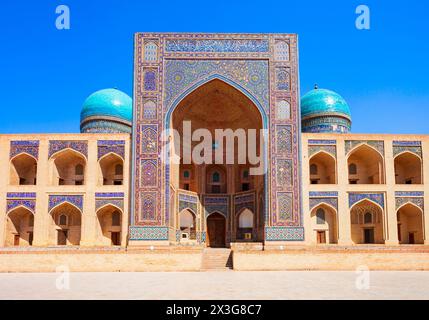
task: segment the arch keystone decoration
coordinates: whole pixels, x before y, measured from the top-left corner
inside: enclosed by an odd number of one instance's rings
[[[10,146],[9,159],[12,160],[17,156],[21,154],[26,154],[32,157],[36,160],[36,163],[38,161],[39,151],[39,141],[35,140],[20,140],[18,141],[10,141]]]
[[[367,200],[373,203],[379,207],[384,211],[384,193],[349,193],[349,208],[351,209],[357,205],[358,204],[366,200]]]
[[[123,140],[98,140],[97,143],[97,157],[99,162],[102,158],[103,158],[109,154],[115,154],[122,158],[124,161],[125,157],[125,141]]]
[[[347,158],[349,158],[352,153],[359,148],[364,145],[375,150],[383,159],[385,154],[384,151],[384,141],[368,140],[363,141],[361,140],[346,140],[345,143],[345,153]]]
[[[51,211],[64,203],[68,203],[73,206],[77,208],[82,214],[83,210],[83,195],[49,195],[49,200],[48,211],[51,212]]]
[[[88,146],[87,141],[71,140],[50,140],[49,143],[49,150],[48,157],[51,158],[55,155],[56,155],[60,152],[65,150],[68,149],[72,150],[82,155],[86,159],[87,159],[88,153]]]

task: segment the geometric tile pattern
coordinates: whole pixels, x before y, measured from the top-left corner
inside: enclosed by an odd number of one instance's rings
[[[48,211],[51,211],[52,209],[65,202],[67,202],[75,206],[81,210],[82,213],[83,211],[83,196],[81,195],[49,195],[49,202]]]
[[[169,240],[168,239],[168,227],[150,226],[141,227],[139,226],[131,226],[130,229],[130,240],[153,241]]]
[[[347,140],[349,141],[345,141],[345,153],[346,155],[353,149],[357,146],[361,144],[365,144],[372,147],[378,151],[383,157],[384,155],[384,141],[380,141],[356,140]]]
[[[98,140],[97,143],[98,152],[97,155],[99,161],[104,155],[111,153],[113,153],[119,155],[123,160],[125,157],[125,141],[123,140]]]
[[[397,210],[405,204],[410,203],[414,204],[415,205],[421,209],[423,212],[424,210],[424,198],[422,197],[396,197],[395,202],[396,206],[396,210]]]
[[[10,159],[21,153],[26,153],[32,156],[37,160],[38,160],[39,150],[39,141],[11,141],[10,144]]]
[[[355,204],[360,201],[366,199],[370,200],[376,203],[381,206],[384,210],[384,193],[349,193],[349,206],[350,208]]]
[[[300,227],[266,227],[265,230],[265,237],[266,241],[304,241],[304,228]]]
[[[35,214],[36,199],[36,193],[31,193],[33,192],[27,193],[23,192],[23,193],[18,192],[16,193],[7,193],[6,198],[7,196],[7,204],[6,213],[8,213],[12,210],[20,206],[27,208],[29,210],[34,214]]]
[[[72,141],[56,140],[52,140],[50,141],[49,142],[49,158],[54,154],[60,151],[68,148],[76,151],[80,153],[86,157],[87,159],[88,149],[87,141]]]

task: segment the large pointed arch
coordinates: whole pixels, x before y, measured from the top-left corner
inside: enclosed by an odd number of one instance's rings
[[[256,109],[261,119],[262,129],[268,130],[268,116],[266,111],[259,100],[248,90],[236,82],[224,76],[217,74],[212,74],[210,76],[196,82],[185,90],[168,106],[164,106],[167,110],[164,120],[164,124],[166,132],[170,131],[172,124],[172,117],[178,106],[183,102],[185,98],[191,95],[199,89],[213,81],[219,81],[236,90],[250,101]],[[164,199],[165,203],[166,215],[170,216],[168,203],[169,199],[169,187],[171,179],[171,175],[167,175],[165,179],[165,184],[164,186],[166,195]],[[268,164],[267,157],[268,159],[268,144],[264,143],[263,149],[261,150],[262,154],[261,154],[265,168]],[[167,149],[164,155],[164,170],[169,170],[170,166],[170,150]],[[264,189],[267,190],[268,184],[268,174],[265,174],[263,178]],[[265,192],[265,206],[264,211],[267,212],[268,208],[268,192]]]

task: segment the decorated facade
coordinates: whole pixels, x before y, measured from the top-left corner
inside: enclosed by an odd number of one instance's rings
[[[86,99],[81,110],[81,134],[35,135],[0,135],[0,235],[0,246],[127,246],[131,247],[150,246],[239,247],[243,244],[252,247],[299,245],[376,245],[428,244],[429,219],[425,204],[429,202],[429,191],[426,183],[429,179],[429,135],[409,135],[352,134],[351,111],[345,99],[335,92],[317,87],[300,97],[299,79],[298,38],[293,34],[246,34],[136,33],[135,38],[133,99],[117,89],[106,89],[95,92]],[[249,156],[240,160],[238,151],[243,144],[238,137],[233,141],[233,161],[224,161],[227,155],[219,151],[227,143],[215,135],[217,129],[248,132],[255,130],[257,164]],[[186,141],[181,138],[187,134],[186,122],[192,126],[191,134],[205,129],[210,136],[210,154],[204,163],[186,157],[186,149],[198,148],[198,139]],[[252,175],[252,168],[263,167],[262,173]]]

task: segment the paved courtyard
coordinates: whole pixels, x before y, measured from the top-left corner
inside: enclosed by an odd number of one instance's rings
[[[66,276],[53,273],[48,274],[44,273],[38,274],[25,273],[17,274],[0,274],[0,299],[227,299],[384,299],[429,299],[429,272],[369,272],[369,289],[357,289],[356,281],[359,287],[366,287],[368,278],[358,278],[363,276],[354,272],[231,272],[132,273],[71,273],[68,281]],[[64,288],[69,282],[69,290]]]

